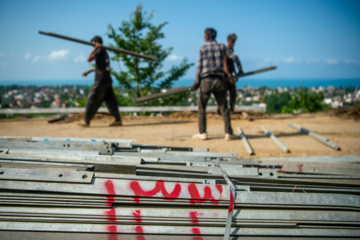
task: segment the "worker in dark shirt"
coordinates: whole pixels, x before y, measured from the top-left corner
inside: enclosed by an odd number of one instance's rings
[[[233,33],[228,35],[227,39],[227,43],[228,53],[236,55],[232,58],[227,58],[227,66],[229,74],[228,77],[234,76],[232,75],[235,74],[242,74],[243,72],[242,66],[238,57],[234,52],[234,48],[235,42],[237,38],[236,34]],[[234,113],[235,109],[236,97],[236,85],[237,79],[232,79],[228,82],[227,89],[229,91],[230,105],[230,113]],[[238,73],[236,73],[235,67],[235,63],[238,70]],[[218,110],[218,115],[220,112],[218,108]],[[230,50],[231,53],[229,53]]]
[[[91,119],[92,119],[100,106],[104,101],[111,115],[115,117],[115,121],[109,125],[112,126],[121,126],[122,123],[118,108],[118,102],[113,91],[112,84],[112,80],[110,74],[110,64],[109,57],[107,53],[105,48],[102,47],[102,40],[100,36],[96,36],[90,41],[95,44],[93,51],[90,54],[88,58],[88,62],[95,60],[95,67],[83,73],[85,77],[91,72],[95,71],[95,81],[87,97],[86,110],[84,120],[78,123],[84,127],[89,127]]]
[[[226,97],[227,92],[226,84],[224,80],[226,68],[223,68],[228,57],[233,58],[232,52],[228,52],[225,45],[216,42],[216,31],[212,28],[206,28],[204,34],[205,44],[200,49],[199,59],[197,67],[197,71],[195,81],[192,87],[192,91],[200,88],[198,103],[198,111],[199,133],[194,135],[193,138],[196,139],[206,140],[208,137],[206,130],[206,107],[211,94],[213,94],[224,120],[225,130],[225,139],[230,140],[239,138],[238,136],[233,134],[233,130],[231,126],[229,109],[228,109]]]

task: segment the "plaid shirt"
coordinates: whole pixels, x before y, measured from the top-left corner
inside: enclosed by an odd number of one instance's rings
[[[200,49],[199,58],[195,80],[195,84],[200,84],[201,78],[211,75],[217,75],[223,78],[225,74],[224,69],[224,59],[225,55],[232,59],[238,59],[236,55],[232,51],[228,50],[226,46],[213,40],[208,40]]]

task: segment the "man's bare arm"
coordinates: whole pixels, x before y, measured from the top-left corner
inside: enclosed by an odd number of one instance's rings
[[[91,69],[83,73],[82,76],[86,76],[85,77],[90,73],[96,70],[95,69],[94,67],[93,69]]]
[[[102,47],[102,44],[97,42],[96,43],[93,50],[88,57],[88,62],[95,60],[96,60],[95,52],[98,48]]]

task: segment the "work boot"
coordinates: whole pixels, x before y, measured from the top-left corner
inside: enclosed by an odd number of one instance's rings
[[[122,121],[120,120],[115,120],[115,121],[108,125],[111,127],[118,126],[122,126]]]
[[[78,121],[78,125],[84,127],[88,127],[91,125],[83,120],[79,122]]]
[[[230,134],[226,133],[225,136],[225,140],[229,140],[240,139],[240,136],[232,134]]]
[[[192,136],[193,139],[206,140],[208,136],[207,137],[207,133],[198,133]]]

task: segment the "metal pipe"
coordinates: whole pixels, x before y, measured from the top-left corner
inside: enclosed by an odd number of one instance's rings
[[[237,128],[239,132],[239,134],[242,140],[247,151],[249,155],[254,155],[254,152],[249,143],[241,128],[239,127],[237,127]]]
[[[289,153],[290,152],[287,147],[280,142],[277,138],[262,125],[260,126],[267,136],[271,138],[285,153]]]
[[[301,132],[302,133],[307,135],[324,144],[336,150],[341,150],[340,147],[333,143],[329,141],[329,139],[306,129],[302,127],[301,126],[294,123],[288,123],[288,127],[289,126]]]

